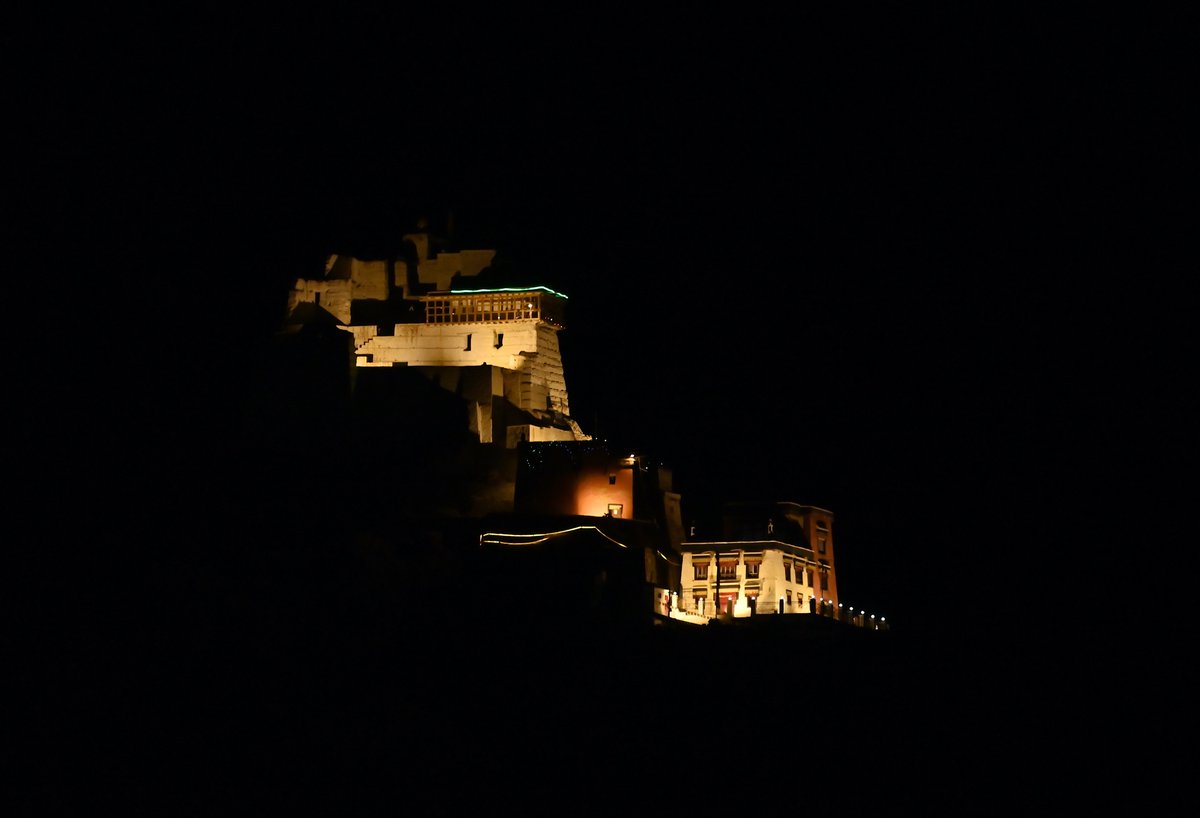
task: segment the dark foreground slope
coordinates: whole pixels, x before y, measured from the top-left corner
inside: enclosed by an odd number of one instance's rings
[[[445,559],[395,558],[395,552],[368,540],[344,545],[296,535],[286,543],[260,533],[258,546],[243,536],[227,546],[177,550],[144,572],[135,611],[121,628],[100,634],[107,653],[84,674],[57,679],[60,704],[83,705],[42,737],[31,756],[56,760],[32,776],[29,806],[107,805],[164,808],[179,815],[278,810],[454,812],[474,808],[551,812],[672,810],[765,801],[833,812],[880,806],[896,811],[988,811],[987,806],[1074,796],[1079,778],[1106,767],[1075,739],[1089,728],[1085,712],[1063,695],[1063,658],[1040,646],[994,634],[870,632],[811,617],[692,627],[647,618],[640,624],[544,614],[509,606],[464,564],[459,589],[476,595],[478,605],[462,605],[447,589]]]

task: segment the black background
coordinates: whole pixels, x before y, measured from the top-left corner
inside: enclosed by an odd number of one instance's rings
[[[213,493],[241,479],[227,438],[255,376],[253,352],[276,330],[292,280],[315,275],[329,252],[380,252],[423,217],[467,246],[496,247],[521,283],[550,285],[571,297],[562,343],[572,410],[585,431],[647,449],[672,466],[687,516],[732,499],[809,502],[835,511],[841,596],[956,649],[986,633],[992,659],[1019,677],[1030,645],[1049,666],[1106,651],[1130,626],[1130,599],[1155,598],[1151,578],[1171,547],[1151,534],[1174,494],[1132,499],[1156,474],[1138,456],[1165,451],[1162,468],[1181,464],[1187,408],[1173,397],[1187,370],[1178,249],[1182,96],[1176,54],[1159,35],[1173,23],[1097,12],[1079,20],[1016,10],[928,12],[888,6],[872,13],[552,15],[435,18],[400,12],[357,18],[76,20],[48,40],[30,118],[42,152],[25,166],[41,215],[34,254],[47,281],[37,283],[43,352],[63,344],[64,361],[41,390],[48,459],[75,458],[79,515],[53,521],[68,537],[84,519],[120,521],[89,529],[92,561],[137,575],[145,550],[169,566],[160,526],[201,524]]]

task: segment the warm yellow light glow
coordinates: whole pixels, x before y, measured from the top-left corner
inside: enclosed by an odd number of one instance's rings
[[[546,541],[551,538],[582,530],[592,530],[614,543],[623,548],[628,548],[627,545],[615,539],[595,526],[585,526],[581,525],[557,531],[527,534],[523,533],[513,533],[487,532],[480,535],[480,546],[487,544],[520,546],[525,545],[535,545]],[[502,538],[517,538],[513,540],[493,539]]]
[[[516,287],[491,288],[481,289],[464,289],[450,290],[450,294],[482,294],[512,292],[527,292],[539,290],[547,292],[565,299],[569,298],[564,294],[540,285],[537,286],[520,288]]]

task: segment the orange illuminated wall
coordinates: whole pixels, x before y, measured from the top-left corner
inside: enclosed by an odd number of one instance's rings
[[[813,580],[817,596],[830,600],[836,607],[838,599],[833,542],[833,513],[823,508],[787,503],[779,503],[780,508],[786,518],[799,523],[803,529],[805,540],[802,544],[812,550],[819,566],[825,566],[826,587],[822,590],[818,584],[819,580],[815,572]]]
[[[580,471],[575,487],[575,509],[570,513],[588,516],[606,516],[611,509],[612,516],[628,519],[633,517],[633,467],[599,463]]]
[[[583,441],[539,441],[522,443],[519,447],[517,481],[513,509],[519,513],[553,515],[605,517],[612,509],[612,516],[634,520],[634,463],[626,456],[611,452],[603,442]]]

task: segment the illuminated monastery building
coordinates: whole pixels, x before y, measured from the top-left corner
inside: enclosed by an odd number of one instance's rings
[[[713,611],[714,600],[720,600],[716,610],[742,616],[756,614],[821,613],[830,616],[838,607],[832,528],[834,515],[826,509],[786,502],[764,504],[726,503],[719,538],[708,540],[697,537],[693,529],[683,546],[680,601],[682,609],[702,615]]]
[[[405,251],[393,259],[363,259],[336,254],[327,259],[323,277],[298,279],[289,294],[284,335],[297,335],[319,326],[345,346],[350,390],[362,390],[373,377],[416,376],[453,401],[442,405],[462,414],[453,421],[476,449],[493,453],[487,491],[477,493],[464,512],[478,521],[478,548],[491,568],[505,573],[511,587],[523,577],[578,586],[554,589],[552,596],[586,610],[603,597],[640,608],[639,614],[703,623],[715,615],[837,614],[838,604],[831,511],[788,502],[726,505],[719,532],[685,530],[670,470],[641,453],[622,450],[586,434],[572,417],[557,333],[564,328],[565,295],[543,286],[480,286],[493,274],[494,250],[443,250],[422,223],[404,238]],[[413,422],[407,417],[385,417],[383,429]],[[524,593],[551,597],[530,580]]]

